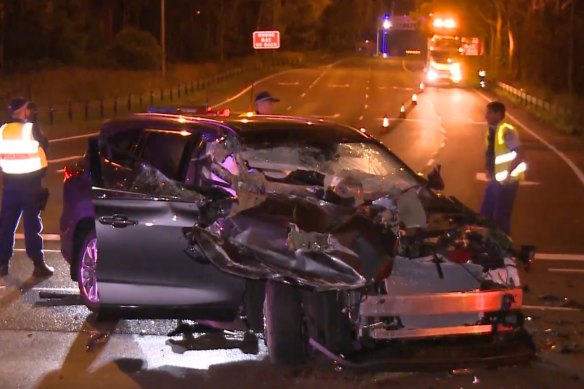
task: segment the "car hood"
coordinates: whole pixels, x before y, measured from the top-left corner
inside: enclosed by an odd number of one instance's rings
[[[485,273],[480,282],[493,280],[490,272],[505,268],[512,245],[507,236],[487,225],[473,212],[455,199],[438,196],[423,187],[404,188],[399,185],[392,185],[391,177],[372,178],[352,175],[337,178],[334,187],[323,185],[294,186],[249,169],[237,154],[232,153],[238,168],[238,174],[231,173],[214,162],[214,172],[228,183],[233,190],[220,199],[214,198],[202,203],[200,222],[188,233],[192,243],[206,259],[225,272],[245,278],[278,280],[321,290],[359,289],[375,283],[381,283],[391,275],[395,258],[415,260],[428,257],[437,263],[444,262],[475,265]],[[349,189],[355,180],[373,188],[366,197]],[[221,162],[227,153],[223,152],[210,155],[221,155]],[[349,185],[340,190],[343,182]]]

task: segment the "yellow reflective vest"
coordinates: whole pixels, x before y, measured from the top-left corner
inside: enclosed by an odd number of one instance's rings
[[[34,138],[33,129],[33,123],[28,122],[24,123],[16,122],[11,122],[3,125],[0,129],[0,167],[5,174],[25,174],[39,171],[47,167],[47,158],[44,150]]]
[[[513,132],[517,138],[518,136],[516,129],[511,125],[507,123],[500,123],[495,130],[494,139],[494,165],[495,179],[500,182],[505,180],[510,176],[511,181],[518,181],[523,180],[527,166],[525,162],[521,162],[512,172],[508,172],[512,162],[517,158],[517,154],[514,150],[509,149],[505,141],[505,134],[508,130]],[[488,146],[488,132],[487,134],[487,148]]]

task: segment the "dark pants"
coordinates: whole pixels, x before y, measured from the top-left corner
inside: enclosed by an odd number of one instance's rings
[[[43,261],[43,241],[40,234],[42,230],[42,223],[40,215],[40,192],[36,191],[27,191],[21,192],[5,190],[4,189],[0,214],[0,266],[4,265],[8,265],[9,261],[13,254],[15,233],[19,221],[22,215],[24,224],[26,254],[35,262]]]
[[[519,187],[519,182],[514,182],[502,184],[493,180],[488,183],[485,189],[484,196],[480,211],[481,216],[487,217],[495,222],[505,233],[510,235],[511,227],[511,219],[514,201]]]

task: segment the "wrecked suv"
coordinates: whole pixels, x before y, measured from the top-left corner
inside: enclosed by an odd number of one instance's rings
[[[433,192],[440,179],[423,180],[380,143],[362,131],[320,120],[286,117],[259,117],[218,120],[162,114],[137,114],[128,118],[108,121],[90,144],[84,160],[65,170],[64,209],[61,221],[62,251],[86,305],[94,311],[114,310],[122,316],[185,318],[228,326],[239,323],[243,329],[265,333],[271,359],[276,362],[302,363],[315,348],[341,363],[355,363],[364,355],[376,355],[396,342],[465,337],[495,339],[508,343],[526,339],[521,313],[522,291],[516,265],[516,253],[508,237],[480,220],[477,215],[459,202]],[[493,359],[503,352],[498,348],[495,355],[481,353],[481,358]],[[514,344],[511,357],[523,357]]]

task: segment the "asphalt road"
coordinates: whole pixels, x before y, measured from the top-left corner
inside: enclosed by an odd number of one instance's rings
[[[0,388],[86,388],[265,387],[386,387],[582,387],[584,315],[584,200],[584,142],[558,134],[517,107],[509,106],[510,120],[518,126],[529,164],[528,180],[520,188],[513,219],[512,235],[517,244],[535,244],[539,250],[537,260],[529,272],[521,272],[526,287],[527,325],[534,335],[541,359],[531,366],[500,369],[495,371],[479,370],[421,374],[364,373],[338,370],[324,360],[302,370],[278,369],[265,362],[266,351],[261,339],[256,346],[244,343],[240,333],[205,336],[186,342],[164,336],[174,327],[171,321],[127,320],[116,322],[99,322],[79,303],[74,284],[68,278],[68,269],[58,251],[59,241],[48,240],[47,260],[58,269],[55,277],[38,283],[29,278],[32,267],[22,251],[23,243],[19,239],[9,278],[0,281]],[[410,105],[411,93],[418,92],[421,64],[401,59],[378,59],[356,58],[321,67],[287,71],[257,83],[255,91],[268,90],[281,99],[276,113],[337,121],[363,128],[380,139],[415,170],[426,174],[434,164],[441,164],[447,194],[455,196],[472,208],[478,209],[485,184],[480,175],[484,164],[484,108],[487,101],[496,97],[487,92],[453,87],[428,87],[418,95],[418,105]],[[49,157],[51,163],[46,183],[53,194],[44,218],[46,238],[56,238],[61,207],[62,167],[74,157],[83,153],[87,137],[52,139]],[[233,111],[247,111],[249,104],[249,92],[224,102],[214,102]],[[88,352],[85,345],[93,334],[112,331],[113,335]],[[387,132],[381,133],[383,115],[389,116],[391,125]],[[62,298],[46,299],[38,297],[44,292],[63,294]],[[407,119],[398,119],[401,103],[407,108]]]

